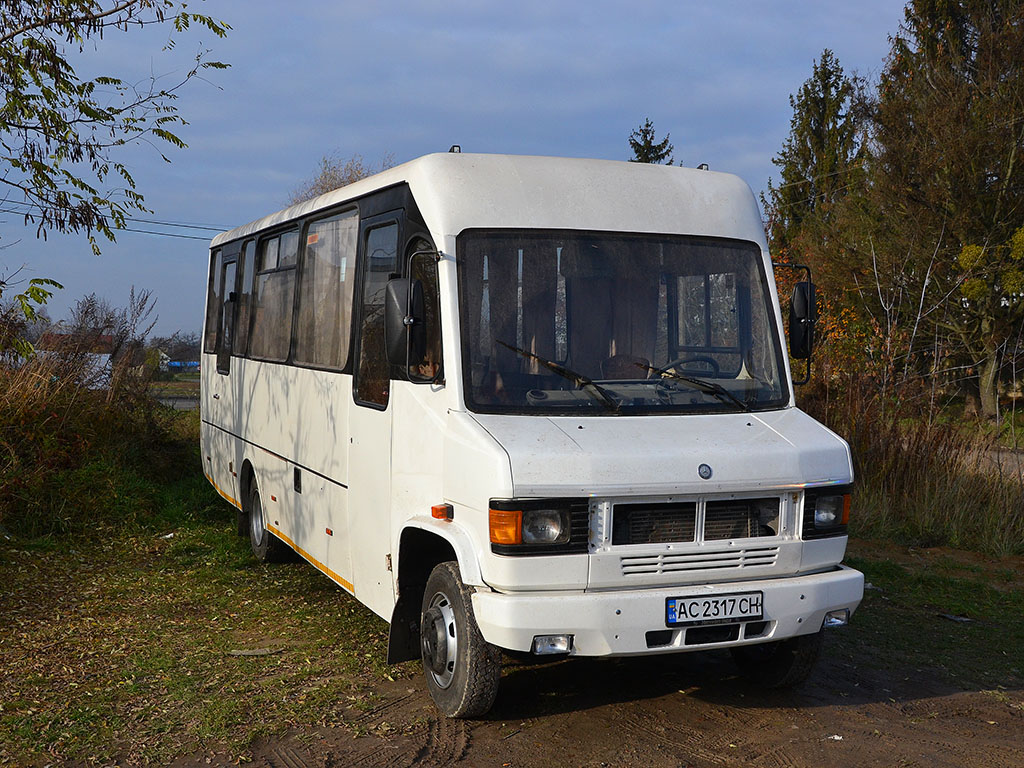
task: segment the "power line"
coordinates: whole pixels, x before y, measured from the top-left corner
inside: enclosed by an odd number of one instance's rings
[[[234,226],[224,226],[191,222],[180,222],[157,220],[128,216],[124,216],[125,220],[140,223],[153,224],[178,228],[193,229],[215,232],[219,233],[232,229]],[[22,201],[6,200],[1,202],[4,205],[12,205],[23,206],[29,210],[24,211],[10,210],[4,210],[3,212],[23,215],[34,209],[41,212],[43,210],[36,205]]]
[[[154,231],[150,230],[136,229],[126,227],[115,230],[129,232],[184,239],[196,240],[204,242],[209,242],[210,238],[191,235]]]
[[[195,240],[205,242],[209,242],[211,238],[171,232],[165,232],[127,227],[115,228],[114,232],[128,232],[146,234],[150,235],[174,238]],[[23,213],[15,210],[0,208],[0,213],[6,213],[20,215]],[[220,230],[214,230],[219,232]]]
[[[864,160],[859,163],[854,164],[849,167],[815,177],[809,177],[799,180],[780,185],[774,189],[782,189],[793,186],[810,183],[833,176],[854,171],[863,167],[868,161]]]

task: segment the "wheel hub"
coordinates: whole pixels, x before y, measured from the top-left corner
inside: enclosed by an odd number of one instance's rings
[[[443,689],[448,688],[453,680],[458,648],[458,641],[454,613],[450,600],[442,593],[437,593],[432,597],[428,608],[424,611],[421,623],[421,649],[425,669],[437,686]]]
[[[441,612],[437,607],[432,607],[424,614],[421,629],[421,636],[424,661],[428,668],[437,675],[443,674],[447,665],[447,645],[445,638],[444,618]]]
[[[252,508],[250,512],[250,534],[254,543],[258,546],[261,544],[265,531],[261,500],[257,494],[253,499]]]

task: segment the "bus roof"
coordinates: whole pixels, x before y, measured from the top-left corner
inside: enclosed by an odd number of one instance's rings
[[[704,235],[751,240],[767,250],[759,209],[749,186],[735,175],[688,168],[606,160],[464,153],[438,153],[423,156],[216,236],[211,243],[213,247],[401,183],[408,183],[426,224],[435,235],[454,236],[469,228],[498,228],[563,229]]]

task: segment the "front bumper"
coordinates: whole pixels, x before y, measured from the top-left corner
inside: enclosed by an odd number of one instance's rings
[[[572,654],[586,656],[637,655],[752,644],[818,632],[827,612],[848,609],[852,615],[863,597],[864,575],[843,565],[827,572],[761,580],[624,591],[547,593],[502,593],[480,590],[472,595],[474,614],[485,641],[508,650],[530,651],[534,636],[568,634],[574,635]],[[764,599],[763,618],[760,622],[724,626],[736,626],[736,637],[723,639],[724,632],[694,632],[689,628],[667,628],[665,622],[666,598],[710,596],[761,590]]]

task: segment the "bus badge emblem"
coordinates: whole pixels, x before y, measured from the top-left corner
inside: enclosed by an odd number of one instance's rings
[[[713,473],[711,467],[707,464],[701,463],[698,468],[698,473],[701,478],[706,480],[711,478]]]

